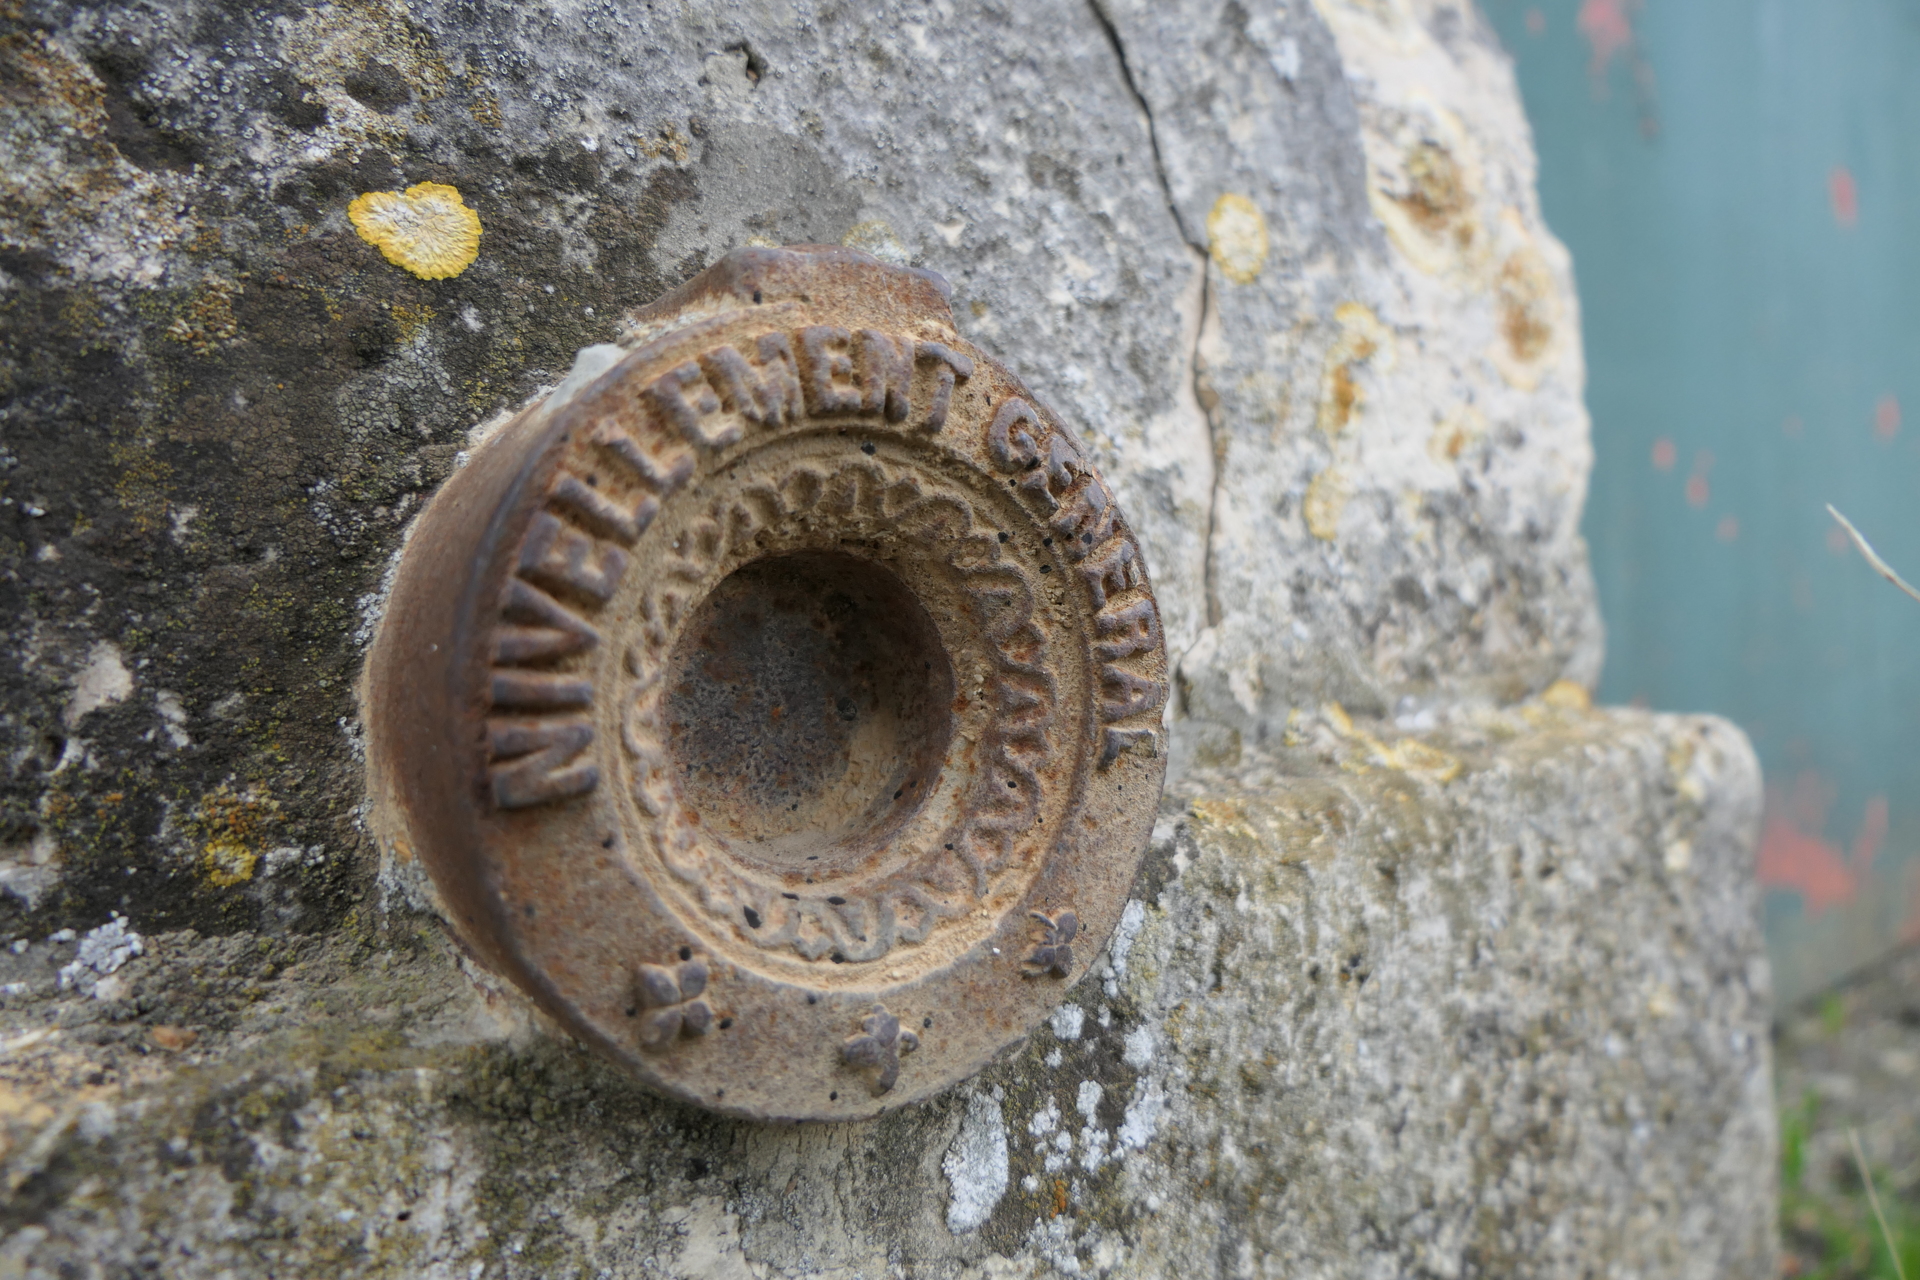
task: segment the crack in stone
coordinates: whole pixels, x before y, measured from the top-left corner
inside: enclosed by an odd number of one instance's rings
[[[1169,212],[1183,240],[1198,253],[1201,282],[1199,317],[1189,355],[1191,390],[1205,422],[1213,463],[1205,525],[1202,585],[1208,627],[1218,626],[1223,616],[1216,585],[1216,559],[1214,543],[1225,449],[1216,412],[1217,397],[1204,382],[1200,352],[1213,302],[1206,244],[1188,228],[1175,199],[1160,146],[1154,114],[1134,75],[1123,39],[1101,0],[1088,0],[1090,9],[1105,34],[1119,64],[1125,84],[1145,118],[1155,173]]]
[[[1122,40],[1114,23],[1099,0],[1089,0],[1089,7],[1105,34],[1119,63],[1124,82],[1147,121],[1148,137],[1156,175],[1170,213],[1184,240],[1204,251],[1205,246],[1195,238],[1185,223],[1174,197],[1160,148],[1152,109],[1137,83]]]
[[[1222,620],[1223,613],[1217,588],[1217,564],[1215,541],[1222,480],[1225,468],[1227,440],[1217,414],[1218,394],[1205,375],[1202,349],[1209,331],[1209,323],[1218,320],[1212,311],[1215,303],[1206,254],[1202,253],[1198,265],[1202,280],[1199,318],[1189,357],[1193,396],[1205,423],[1212,466],[1209,490],[1203,556],[1203,591],[1208,627],[1217,627]]]

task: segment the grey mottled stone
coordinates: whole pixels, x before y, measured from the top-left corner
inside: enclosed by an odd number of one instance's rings
[[[1566,256],[1541,223],[1512,75],[1475,12],[1449,0],[986,4],[113,4],[34,0],[0,9],[0,631],[0,939],[0,1098],[0,1275],[1765,1275],[1773,1268],[1765,988],[1749,871],[1759,785],[1746,744],[1720,723],[1572,709],[1597,670],[1601,632],[1577,528],[1588,460],[1577,317]],[[383,863],[364,831],[353,681],[405,526],[485,421],[563,378],[577,348],[619,337],[622,315],[738,244],[839,241],[948,275],[960,324],[1073,423],[1121,494],[1150,558],[1180,676],[1168,815],[1107,964],[1025,1048],[952,1096],[860,1127],[781,1129],[727,1123],[645,1097],[549,1031],[449,944],[406,862]],[[389,265],[347,225],[351,197],[430,179],[458,187],[484,223],[480,259],[455,279],[423,282]]]

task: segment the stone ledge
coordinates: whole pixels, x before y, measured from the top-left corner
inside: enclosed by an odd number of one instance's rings
[[[0,1277],[148,1266],[174,1276],[305,1274],[428,1277],[672,1274],[693,1276],[924,1275],[1770,1275],[1775,1245],[1765,971],[1749,869],[1758,812],[1758,770],[1739,732],[1717,720],[1534,705],[1462,718],[1411,738],[1328,711],[1297,722],[1274,758],[1195,776],[1160,836],[1108,956],[1048,1026],[966,1088],[862,1126],[764,1127],[725,1121],[653,1099],[536,1024],[513,997],[473,981],[432,922],[399,911],[362,933],[296,945],[178,935],[150,939],[103,1000],[35,978],[0,1011],[7,1186]],[[44,942],[8,960],[7,979],[65,961]]]

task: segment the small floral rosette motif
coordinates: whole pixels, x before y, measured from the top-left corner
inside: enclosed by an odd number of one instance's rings
[[[876,1095],[891,1090],[898,1078],[901,1068],[900,1055],[916,1050],[920,1042],[912,1030],[903,1030],[897,1017],[887,1012],[883,1004],[876,1003],[862,1022],[863,1034],[851,1037],[845,1042],[842,1052],[844,1061],[853,1066],[879,1069],[874,1083]]]
[[[1069,975],[1073,965],[1072,941],[1077,935],[1078,923],[1076,914],[1071,910],[1063,910],[1052,916],[1036,911],[1028,913],[1046,928],[1042,941],[1025,960],[1029,976],[1051,975],[1062,979]]]
[[[708,982],[708,969],[704,955],[693,955],[673,966],[640,965],[637,978],[640,999],[645,1011],[641,1016],[639,1042],[643,1049],[657,1051],[665,1048],[682,1034],[701,1035],[707,1032],[714,1018],[711,1008],[701,996]]]

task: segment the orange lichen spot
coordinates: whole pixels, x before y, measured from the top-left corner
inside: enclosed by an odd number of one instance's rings
[[[1474,405],[1460,404],[1436,425],[1428,443],[1428,453],[1436,462],[1453,463],[1483,438],[1486,431],[1485,418]]]
[[[1325,356],[1316,421],[1320,429],[1330,438],[1337,436],[1349,423],[1366,397],[1356,374],[1364,362],[1382,373],[1393,364],[1392,334],[1367,306],[1352,302],[1341,304],[1335,311],[1336,335]]]
[[[360,195],[349,204],[348,216],[360,236],[378,249],[388,261],[423,279],[447,279],[459,275],[477,258],[482,227],[476,212],[464,204],[459,190],[449,185],[425,181],[402,192],[374,192]]]
[[[1352,375],[1352,364],[1342,364],[1334,367],[1330,376],[1332,419],[1338,426],[1343,426],[1350,420],[1353,409],[1361,397],[1361,392]]]
[[[198,1030],[169,1025],[157,1025],[148,1032],[150,1041],[157,1047],[170,1052],[181,1052],[193,1046],[198,1041],[199,1035]]]
[[[1458,163],[1447,149],[1430,141],[1423,141],[1408,152],[1404,160],[1408,186],[1407,193],[1396,198],[1411,220],[1432,237],[1450,236],[1460,250],[1469,247],[1476,231],[1470,219],[1471,199]]]
[[[1524,249],[1510,257],[1502,264],[1496,279],[1501,331],[1514,360],[1526,362],[1538,361],[1548,350],[1553,340],[1554,283],[1548,267],[1536,251]]]
[[[1483,188],[1473,146],[1461,122],[1449,111],[1386,114],[1366,136],[1369,162],[1369,203],[1396,248],[1420,271],[1432,274],[1461,269],[1476,271],[1486,248],[1486,230],[1478,209]]]
[[[200,843],[200,871],[213,886],[224,888],[252,880],[270,828],[279,820],[280,808],[277,802],[256,787],[238,794],[227,783],[202,797],[186,824],[187,832]]]

